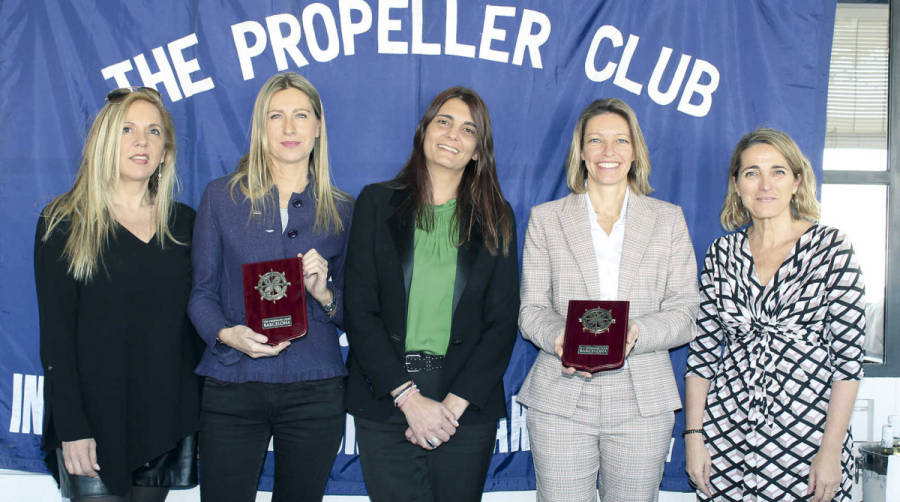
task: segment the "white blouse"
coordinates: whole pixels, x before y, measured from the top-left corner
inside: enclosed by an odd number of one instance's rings
[[[594,211],[587,192],[584,196],[597,267],[601,294],[596,300],[617,300],[618,292],[619,269],[623,245],[629,195],[630,191],[627,187],[618,219],[614,224],[610,234],[606,233],[597,221],[597,217]]]

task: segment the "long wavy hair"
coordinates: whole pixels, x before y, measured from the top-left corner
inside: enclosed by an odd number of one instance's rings
[[[317,207],[314,227],[316,231],[339,233],[344,227],[337,207],[339,200],[352,201],[352,197],[333,185],[329,165],[327,130],[323,104],[315,87],[305,77],[293,72],[275,74],[267,80],[257,95],[252,114],[249,152],[241,159],[229,183],[231,196],[234,201],[236,189],[251,202],[250,215],[257,211],[263,214],[277,206],[272,191],[274,180],[271,171],[272,162],[268,146],[266,127],[269,106],[272,96],[279,91],[291,88],[297,89],[307,95],[313,107],[313,111],[319,123],[319,135],[316,139],[309,160],[309,174]]]
[[[451,87],[438,94],[432,101],[419,122],[414,136],[412,151],[407,161],[392,183],[396,187],[409,189],[412,193],[411,203],[415,216],[417,227],[430,232],[434,228],[433,193],[424,150],[425,131],[437,114],[443,104],[452,99],[459,99],[467,105],[477,130],[476,160],[470,160],[464,169],[458,190],[453,232],[459,235],[458,246],[469,241],[476,226],[480,227],[486,248],[494,256],[500,251],[504,256],[508,255],[512,237],[513,217],[503,197],[497,177],[490,117],[485,103],[475,91],[462,87]]]
[[[168,242],[183,244],[176,240],[169,225],[174,205],[174,190],[178,184],[175,167],[176,159],[176,147],[173,120],[163,104],[159,93],[149,87],[114,90],[94,120],[88,133],[74,185],[69,191],[54,199],[42,213],[45,223],[44,242],[64,221],[68,228],[68,235],[62,254],[68,265],[68,272],[77,280],[89,282],[103,266],[103,252],[112,232],[119,226],[112,211],[112,195],[120,179],[119,154],[123,123],[127,110],[135,101],[142,100],[156,106],[162,119],[164,153],[161,162],[148,181],[148,193],[154,206],[155,238],[162,247]]]
[[[820,206],[816,196],[816,180],[811,164],[794,140],[782,131],[769,128],[759,128],[743,136],[737,144],[731,157],[727,192],[720,215],[721,225],[727,230],[732,231],[751,223],[752,216],[743,204],[736,190],[736,181],[741,168],[741,156],[745,150],[756,144],[766,144],[772,146],[786,159],[795,179],[799,176],[801,180],[796,193],[792,197],[790,207],[792,220],[802,219],[814,222],[820,218]]]
[[[587,123],[593,117],[608,113],[612,113],[618,115],[624,119],[628,125],[633,147],[633,162],[627,176],[629,186],[632,191],[641,195],[647,195],[653,191],[649,181],[651,167],[648,149],[636,116],[632,109],[622,100],[615,98],[597,99],[586,107],[579,117],[574,128],[566,162],[566,175],[567,185],[572,193],[580,194],[585,192],[585,185],[588,174],[582,155],[584,134]]]

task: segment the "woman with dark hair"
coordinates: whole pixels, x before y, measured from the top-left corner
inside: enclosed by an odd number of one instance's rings
[[[691,341],[698,302],[695,255],[681,207],[651,197],[649,152],[634,112],[620,99],[611,98],[594,101],[581,114],[573,131],[565,169],[569,196],[533,207],[524,244],[520,320],[522,335],[541,349],[517,397],[528,408],[527,425],[531,442],[539,501],[595,501],[598,489],[603,502],[656,500],[674,424],[674,413],[681,405],[668,350]],[[624,368],[589,374],[563,366],[561,359],[569,300],[629,300],[626,358]]]
[[[480,501],[496,435],[497,420],[507,414],[502,380],[515,339],[518,302],[516,243],[513,211],[502,196],[496,173],[490,119],[484,101],[472,90],[454,86],[435,97],[418,124],[409,160],[394,180],[365,187],[358,198],[348,249],[346,285],[346,324],[351,346],[346,404],[355,419],[361,462],[369,495],[373,501]]]
[[[849,240],[837,229],[818,224],[819,212],[813,168],[794,141],[781,131],[761,127],[740,139],[731,158],[727,194],[720,217],[723,228],[733,232],[718,239],[709,246],[700,278],[701,304],[698,319],[699,334],[690,346],[685,383],[685,435],[686,469],[701,499],[729,501],[851,500],[853,461],[849,424],[862,370],[865,317],[863,280]]]
[[[325,112],[316,87],[297,73],[274,74],[261,88],[254,104],[249,152],[240,161],[234,173],[209,183],[198,208],[193,250],[194,283],[189,308],[190,316],[207,346],[196,372],[206,377],[201,408],[200,448],[204,457],[200,464],[201,497],[205,502],[255,501],[258,481],[271,437],[274,445],[275,469],[273,501],[320,501],[341,440],[345,419],[343,402],[345,368],[338,342],[338,330],[343,318],[343,264],[353,199],[331,184]],[[302,257],[308,332],[304,337],[270,346],[267,336],[246,327],[241,264],[293,257]]]
[[[120,88],[109,93],[88,134],[74,186],[43,209],[35,236],[34,263],[40,322],[40,351],[45,376],[43,446],[49,468],[59,480],[62,496],[78,501],[137,502],[162,502],[171,488],[188,488],[196,485],[196,432],[198,425],[198,380],[193,374],[195,334],[185,312],[191,285],[190,243],[195,211],[174,201],[176,147],[174,126],[157,90],[149,88]]]

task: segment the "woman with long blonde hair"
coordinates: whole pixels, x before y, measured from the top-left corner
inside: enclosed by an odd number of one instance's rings
[[[345,368],[337,339],[343,316],[343,264],[353,199],[332,185],[329,170],[327,134],[323,104],[313,84],[297,73],[280,73],[270,78],[258,93],[253,111],[249,152],[239,161],[236,172],[209,183],[198,210],[193,253],[194,280],[189,313],[207,347],[196,372],[206,377],[201,415],[200,445],[204,455],[200,473],[201,497],[204,501],[253,501],[270,437],[274,439],[275,468],[274,501],[320,500],[342,436],[344,423],[343,402]],[[301,338],[272,345],[266,336],[246,327],[241,264],[301,256],[309,332]]]
[[[572,131],[565,172],[570,195],[532,207],[524,243],[519,324],[523,337],[541,349],[518,395],[518,401],[528,407],[527,426],[532,448],[538,501],[584,501],[599,498],[605,502],[644,501],[657,499],[674,423],[674,413],[681,405],[668,351],[691,340],[697,307],[696,262],[682,208],[651,196],[649,150],[634,110],[618,97],[594,100],[582,111]],[[627,326],[623,367],[590,374],[565,365],[562,356],[570,300],[628,301],[627,319],[614,320]]]
[[[169,488],[184,488],[196,485],[195,435],[198,425],[198,384],[192,372],[194,332],[185,314],[191,285],[189,245],[195,213],[187,206],[174,202],[175,172],[175,136],[172,120],[155,89],[125,88],[112,91],[91,127],[73,188],[50,203],[42,212],[36,231],[34,264],[41,330],[41,357],[45,375],[43,447],[48,453],[47,465],[58,478],[63,497],[107,501],[164,501]]]

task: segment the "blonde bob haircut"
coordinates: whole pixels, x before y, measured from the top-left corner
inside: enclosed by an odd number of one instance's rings
[[[727,192],[720,215],[721,226],[731,232],[752,222],[752,216],[743,204],[736,190],[736,181],[741,168],[741,156],[745,150],[754,145],[765,144],[772,146],[786,159],[795,179],[800,178],[800,184],[790,203],[791,216],[793,220],[803,219],[814,222],[820,218],[820,205],[816,198],[816,179],[810,163],[798,146],[788,135],[781,131],[769,128],[759,128],[742,137],[737,144],[731,157]]]
[[[116,89],[107,97],[107,101],[94,120],[87,136],[75,182],[72,188],[52,201],[43,212],[45,230],[41,241],[46,241],[55,229],[64,223],[68,228],[68,235],[62,256],[68,262],[68,271],[76,280],[88,282],[103,265],[103,252],[111,234],[118,226],[112,210],[112,194],[118,185],[120,177],[119,155],[123,124],[127,110],[136,101],[143,100],[156,107],[162,119],[164,150],[160,164],[148,180],[148,195],[154,206],[155,238],[162,247],[168,241],[180,245],[170,230],[170,218],[174,205],[174,191],[178,183],[175,170],[176,150],[174,127],[171,116],[165,108],[158,92],[150,87]]]
[[[312,105],[315,116],[319,123],[319,135],[316,139],[309,159],[309,176],[317,206],[314,229],[318,231],[338,233],[344,228],[337,207],[337,200],[352,201],[351,197],[332,184],[329,165],[327,130],[323,104],[315,87],[304,77],[294,72],[286,72],[273,75],[263,85],[256,98],[252,114],[249,152],[240,160],[238,166],[229,183],[232,199],[237,188],[251,203],[250,215],[257,211],[265,214],[267,210],[278,208],[273,195],[274,179],[271,172],[272,161],[269,153],[266,128],[270,100],[275,93],[290,88],[294,88],[306,94]]]
[[[632,191],[641,195],[647,195],[653,191],[649,183],[649,179],[651,168],[647,146],[636,116],[631,108],[622,100],[615,98],[598,99],[591,103],[580,115],[573,131],[572,138],[566,161],[566,175],[567,185],[571,192],[577,194],[584,193],[588,174],[582,155],[584,134],[587,123],[593,117],[608,113],[616,114],[622,117],[628,125],[632,143],[634,160],[627,176],[629,186]]]

